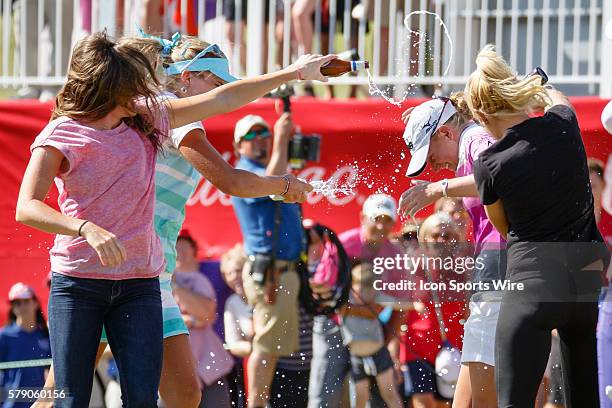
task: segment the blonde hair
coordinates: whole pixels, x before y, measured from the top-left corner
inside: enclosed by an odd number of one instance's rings
[[[452,203],[455,208],[460,207],[458,208],[463,208],[462,198],[456,197],[440,197],[434,204],[434,212],[446,212],[442,210],[444,206],[449,203]]]
[[[234,262],[240,265],[244,265],[246,261],[246,255],[243,248],[242,244],[238,243],[236,245],[226,252],[221,256],[220,265],[220,269],[223,274],[229,272],[230,265]]]
[[[208,42],[204,41],[197,37],[193,36],[188,36],[182,35],[177,45],[173,49],[171,55],[167,57],[165,62],[169,64],[193,59],[196,55],[205,49],[210,45]],[[167,90],[176,94],[181,86],[181,81],[180,83],[181,74],[167,76],[165,84]],[[221,56],[214,53],[208,53],[203,57],[212,58],[220,58]]]
[[[477,69],[470,75],[465,88],[465,96],[469,107],[472,113],[478,112],[488,116],[496,116],[513,115],[519,113],[529,113],[542,111],[550,105],[551,101],[541,83],[541,78],[536,75],[520,79],[512,71],[510,66],[495,50],[493,45],[487,44],[479,53],[476,59]]]
[[[372,286],[375,279],[375,276],[373,272],[373,264],[369,263],[359,263],[351,269],[352,283],[363,287],[367,287]]]
[[[458,226],[454,221],[451,216],[445,213],[441,212],[436,212],[424,220],[419,229],[419,242],[425,242],[425,237],[429,235],[434,228],[439,227],[444,227],[448,229],[457,236],[457,237],[460,242],[463,238]]]
[[[455,92],[449,95],[449,100],[457,112],[443,124],[452,127],[456,129],[460,129],[460,128],[468,123],[473,121],[473,117],[466,100],[463,92]]]

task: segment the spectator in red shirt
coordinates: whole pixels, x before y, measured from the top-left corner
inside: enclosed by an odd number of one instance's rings
[[[400,359],[404,376],[404,389],[411,398],[412,406],[416,408],[434,408],[439,401],[446,401],[440,394],[436,384],[435,361],[443,342],[441,338],[439,325],[434,308],[434,304],[430,299],[429,293],[423,292],[419,295],[423,300],[423,307],[409,312],[402,328],[400,352]],[[439,244],[465,241],[460,229],[449,215],[442,213],[435,213],[424,221],[420,228],[418,240],[422,243],[434,243]],[[468,317],[464,301],[441,301],[441,308],[447,339],[453,347],[459,349],[462,344],[463,328],[461,324],[462,319]],[[457,279],[458,275],[453,271],[439,270],[430,270],[434,282],[450,281],[451,277],[447,279],[442,275],[451,274],[453,279]],[[416,274],[424,280],[423,270],[418,270]],[[427,257],[440,256],[428,253]]]

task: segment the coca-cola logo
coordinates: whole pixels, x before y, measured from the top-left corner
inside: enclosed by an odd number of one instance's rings
[[[329,179],[338,180],[342,180],[342,183],[348,185],[355,185],[358,178],[358,169],[350,165],[338,167],[331,175],[328,175],[328,169],[322,166],[310,166],[300,171],[296,177],[308,180],[325,180]],[[205,207],[209,207],[218,203],[224,206],[231,206],[230,196],[222,192],[209,181],[203,179],[198,186],[188,201],[186,206],[194,206],[198,204]],[[330,204],[336,206],[343,206],[353,201],[357,196],[357,187],[355,187],[353,194],[348,195],[328,196],[313,192],[307,195],[307,203],[313,205],[318,203],[325,199]],[[226,151],[222,155],[225,160],[229,162],[232,156],[232,152]]]

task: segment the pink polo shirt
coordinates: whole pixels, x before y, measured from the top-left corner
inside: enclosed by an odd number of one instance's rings
[[[475,245],[475,253],[478,254],[483,249],[499,249],[499,243],[504,243],[505,241],[494,227],[488,218],[479,197],[464,197],[463,204],[470,217],[473,227],[473,233]],[[485,131],[487,130],[476,124],[473,124],[463,131],[460,141],[459,154],[459,161],[456,173],[457,178],[473,174],[473,164],[481,153],[497,141]]]
[[[31,147],[31,151],[38,147],[49,146],[59,150],[69,163],[69,170],[56,175],[55,183],[59,192],[58,203],[62,214],[90,221],[115,234],[126,250],[128,260],[116,267],[102,266],[97,254],[82,236],[57,235],[50,251],[51,271],[74,277],[116,280],[157,277],[164,269],[165,262],[161,245],[153,226],[155,199],[155,172],[156,154],[152,143],[134,129],[123,123],[111,130],[99,130],[67,117],[60,117],[50,122],[36,138]],[[167,109],[162,103],[155,112],[155,126],[163,136],[170,131]]]

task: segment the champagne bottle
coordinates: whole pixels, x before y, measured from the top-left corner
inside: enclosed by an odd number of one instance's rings
[[[354,71],[356,71],[370,68],[369,67],[369,61],[347,61],[336,58],[330,61],[321,67],[321,73],[326,76],[331,77],[336,77]]]

